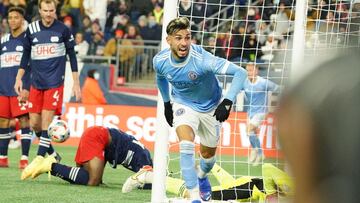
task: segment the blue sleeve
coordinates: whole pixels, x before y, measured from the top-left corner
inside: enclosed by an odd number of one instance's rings
[[[169,90],[169,84],[166,78],[158,72],[158,69],[156,67],[156,55],[153,60],[153,66],[156,72],[156,77],[157,85],[162,97],[164,102],[168,102],[170,101]]]
[[[77,72],[78,70],[78,65],[76,55],[74,48],[70,49],[69,50],[68,48],[67,53],[69,56],[70,63],[72,72]]]
[[[23,39],[23,46],[24,48],[23,53],[20,64],[20,68],[25,69],[27,67],[29,63],[31,52],[30,35],[29,30],[27,30]]]
[[[22,79],[23,83],[23,88],[29,91],[30,90],[31,80],[31,76],[30,78],[31,72],[31,71],[30,67],[29,67],[25,69],[25,73]]]
[[[230,63],[225,72],[226,75],[233,75],[233,79],[230,88],[225,96],[225,98],[226,98],[234,102],[237,95],[243,88],[244,87],[244,83],[247,78],[247,71],[244,69],[232,63]]]
[[[64,36],[64,43],[67,50],[70,48],[74,48],[76,44],[75,43],[74,37],[73,36],[69,28],[65,26],[65,29],[63,34]]]
[[[268,79],[268,84],[267,85],[268,91],[277,92],[277,93],[280,92],[280,88],[279,85],[278,85],[275,83],[269,80]]]
[[[75,41],[73,36],[71,33],[70,29],[66,27],[64,31],[64,41],[66,49],[67,54],[68,54],[72,71],[73,72],[77,72],[78,70],[76,55],[76,53],[74,49],[75,45]]]
[[[238,66],[233,63],[230,62],[225,59],[218,57],[215,56],[208,52],[204,50],[203,51],[203,60],[205,67],[205,69],[210,70],[216,74],[223,75],[229,75],[233,76],[232,84],[231,84],[230,88],[225,97],[226,98],[234,102],[237,95],[243,88],[244,83],[247,77],[247,71],[243,68]]]

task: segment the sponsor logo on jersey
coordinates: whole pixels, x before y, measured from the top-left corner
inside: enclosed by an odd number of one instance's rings
[[[65,46],[64,43],[45,43],[43,44],[39,44],[32,46],[31,53],[31,58],[34,60],[41,60],[59,57],[61,56],[65,56],[66,52]]]
[[[197,78],[198,77],[196,73],[192,71],[191,70],[188,74],[189,79],[192,80],[196,80]]]
[[[21,51],[19,52],[23,51],[24,47],[23,49],[23,46],[16,46],[16,51]]]
[[[175,113],[176,116],[180,116],[185,113],[185,109],[183,108],[179,108]]]
[[[1,54],[1,68],[14,67],[16,67],[20,65],[22,54],[21,52],[8,52]]]
[[[52,36],[50,39],[51,42],[58,42],[59,41],[59,37],[57,36]]]

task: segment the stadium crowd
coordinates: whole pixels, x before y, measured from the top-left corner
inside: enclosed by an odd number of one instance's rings
[[[276,1],[264,0],[251,1],[243,0],[180,0],[178,6],[178,12],[180,16],[187,16],[192,21],[193,43],[201,44],[210,52],[218,56],[229,59],[234,62],[249,61],[256,61],[262,63],[271,62],[278,51],[288,48],[288,41],[293,31],[293,22],[295,15],[295,1],[289,0],[280,0]],[[161,40],[161,36],[163,12],[163,0],[59,0],[57,10],[58,19],[70,28],[76,40],[76,51],[79,56],[115,56],[119,54],[120,67],[125,71],[119,74],[129,78],[129,67],[135,64],[140,64],[144,66],[151,66],[151,62],[144,63],[147,45],[154,45],[152,42]],[[346,23],[349,15],[349,3],[344,1],[324,0],[314,0],[308,8],[308,30],[321,31],[328,33],[343,33],[347,31]],[[0,4],[0,34],[8,33],[9,29],[6,17],[8,9],[12,6],[20,6],[26,9],[26,21],[30,22],[38,18],[38,0],[2,0]],[[233,16],[234,20],[229,20],[221,19],[221,13],[227,12],[229,17]],[[214,18],[219,20],[220,26],[214,30],[211,22]],[[319,35],[310,35],[309,42],[313,41]],[[341,43],[341,34],[333,39]],[[121,45],[118,52],[117,43]]]

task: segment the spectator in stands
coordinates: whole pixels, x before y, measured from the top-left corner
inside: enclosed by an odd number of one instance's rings
[[[6,18],[3,18],[1,21],[0,33],[3,35],[3,34],[11,32],[10,31],[10,29]]]
[[[87,53],[89,48],[89,45],[85,39],[84,41],[84,37],[83,33],[79,32],[75,34],[75,40],[76,44],[74,48],[77,55],[78,56],[80,56],[76,58],[80,61],[82,56],[86,56]]]
[[[255,27],[256,37],[257,40],[261,46],[265,45],[265,43],[267,39],[267,35],[271,32],[269,27],[266,23],[266,22],[262,20],[258,20],[256,23],[256,29]]]
[[[261,50],[264,55],[261,58],[261,59],[269,62],[270,61],[274,58],[274,54],[276,50],[278,47],[278,42],[275,38],[275,33],[270,33],[267,38],[267,41],[266,41],[264,46],[261,47]]]
[[[9,0],[2,0],[2,2],[0,2],[0,15],[4,18],[6,18],[8,12],[9,6],[10,8],[10,4]]]
[[[257,41],[256,39],[256,35],[254,31],[253,31],[249,33],[249,38],[248,36],[247,41],[244,45],[244,47],[243,60],[248,61],[255,61],[262,56],[262,53],[260,49],[259,51],[259,46]]]
[[[75,30],[73,25],[73,21],[71,17],[70,16],[66,16],[63,20],[63,23],[69,28],[73,35],[75,34],[74,31]]]
[[[93,36],[100,31],[101,31],[101,28],[98,21],[97,20],[93,22],[92,22],[90,31],[86,31],[84,37],[86,41],[90,44],[93,39]]]
[[[92,41],[89,45],[89,49],[88,50],[87,55],[93,55],[102,56],[104,52],[105,42],[103,38],[104,36],[103,32],[99,31],[94,34]]]
[[[82,88],[82,102],[83,104],[102,105],[107,103],[106,98],[105,100],[104,94],[100,86],[98,81],[100,77],[100,74],[94,69],[88,71],[87,76],[87,77]]]
[[[214,37],[209,37],[207,40],[207,44],[208,45],[204,46],[204,49],[214,55],[215,55],[216,43],[216,41]]]
[[[105,26],[104,35],[105,33],[105,38],[106,40],[109,39],[110,33],[112,32],[113,20],[115,16],[119,13],[119,3],[117,1],[113,0],[109,0],[107,7],[107,17]]]
[[[83,15],[82,24],[82,31],[83,33],[90,32],[91,32],[91,24],[92,24],[91,20],[89,16],[85,15],[84,17]]]
[[[230,53],[229,60],[233,61],[234,62],[240,62],[243,57],[243,50],[245,43],[246,41],[247,43],[246,37],[247,39],[246,33],[245,26],[244,24],[240,24],[238,28],[232,36],[231,41],[231,46],[232,48]]]
[[[224,31],[222,31],[218,33],[216,42],[216,46],[215,55],[222,58],[227,58],[227,54],[228,42],[228,34]]]
[[[89,16],[92,22],[93,21],[98,20],[100,26],[102,31],[106,30],[105,29],[106,18],[107,10],[107,0],[83,0],[83,5],[85,13],[85,14]]]
[[[135,49],[136,53],[136,55],[134,59],[135,61],[135,66],[132,66],[130,63],[130,70],[131,72],[131,68],[135,67],[136,68],[142,67],[142,65],[144,61],[143,52],[144,54],[144,43],[142,38],[139,33],[138,28],[134,25],[130,25],[127,27],[127,31],[124,36],[124,39],[126,39],[130,40]],[[141,74],[142,70],[141,68],[140,70],[136,70],[135,73],[137,73]]]
[[[139,28],[140,26],[139,32],[141,36],[144,40],[161,40],[161,36],[162,30],[161,26],[157,23],[155,17],[151,15],[147,18],[147,20],[145,16],[140,17],[139,20]]]
[[[71,15],[73,19],[73,23],[74,33],[77,33],[80,29],[81,31],[82,26],[81,17],[81,11],[82,7],[81,0],[65,0],[64,2],[64,6],[62,7],[67,7],[68,9],[69,14]]]
[[[152,12],[153,16],[154,16],[157,23],[160,23],[161,19],[163,16],[164,11],[163,9],[163,5],[160,3],[156,3],[154,8]]]
[[[287,35],[293,31],[293,27],[292,29],[293,23],[289,20],[291,19],[290,16],[291,12],[288,8],[287,10],[285,3],[281,2],[279,5],[278,10],[276,14],[273,14],[276,16],[275,19],[276,24],[275,29],[275,33],[284,37],[282,38],[286,38]]]
[[[109,40],[107,42],[104,49],[104,56],[116,56],[117,46],[117,45],[123,37],[124,36],[124,32],[120,29],[116,30],[115,31],[114,36],[116,37],[112,38]]]
[[[154,7],[150,0],[132,0],[131,3],[132,1],[130,8],[130,16],[131,22],[136,22],[139,16],[143,15],[147,15],[149,13],[153,11]]]
[[[32,16],[33,18],[34,14],[37,14],[38,12],[38,0],[27,0],[26,2],[27,4],[25,10],[26,8],[25,17],[26,21],[31,22]]]
[[[257,0],[259,1],[255,1],[252,5],[253,6],[257,9],[256,13],[260,16],[260,19],[262,19],[266,21],[268,21],[270,20],[270,16],[275,12],[273,8],[274,8],[272,1],[264,0]]]
[[[136,46],[142,46],[143,44],[143,40],[138,31],[137,27],[134,25],[129,25],[127,28],[126,32],[124,36],[124,39],[127,39],[132,40],[132,44]],[[140,52],[142,52],[141,50]]]
[[[113,25],[112,30],[119,30],[119,29],[123,31],[125,34],[126,30],[126,29],[130,22],[129,23],[130,19],[129,16],[125,14],[121,15],[118,15],[114,17],[113,21]]]

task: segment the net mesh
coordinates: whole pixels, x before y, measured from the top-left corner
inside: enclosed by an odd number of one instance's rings
[[[266,163],[271,163],[281,169],[285,168],[283,155],[277,141],[276,130],[272,113],[277,103],[278,95],[288,82],[291,63],[292,42],[294,33],[295,5],[295,0],[277,1],[260,0],[256,1],[236,0],[179,0],[178,5],[178,16],[187,16],[191,22],[192,41],[216,56],[225,58],[245,68],[246,62],[253,61],[259,66],[259,75],[277,84],[281,89],[276,93],[266,92],[267,98],[265,104],[269,112],[255,131],[260,140],[261,147],[266,158],[260,160],[258,167],[249,161],[252,151],[247,132],[248,117],[246,110],[250,108],[249,103],[252,98],[245,98],[243,91],[239,94],[229,119],[223,123],[220,141],[217,152],[217,163],[236,179],[245,176],[251,176],[263,179],[261,164]],[[359,26],[360,3],[353,1],[335,1],[307,1],[307,10],[305,24],[305,61],[309,56],[326,55],[328,50],[335,50],[352,47],[360,47]],[[168,175],[181,178],[181,174],[179,165],[178,142],[175,131],[172,130],[169,146]],[[226,93],[232,79],[231,77],[219,76],[219,80]],[[214,177],[210,175],[212,186],[220,184]],[[197,144],[200,139],[196,138]]]

